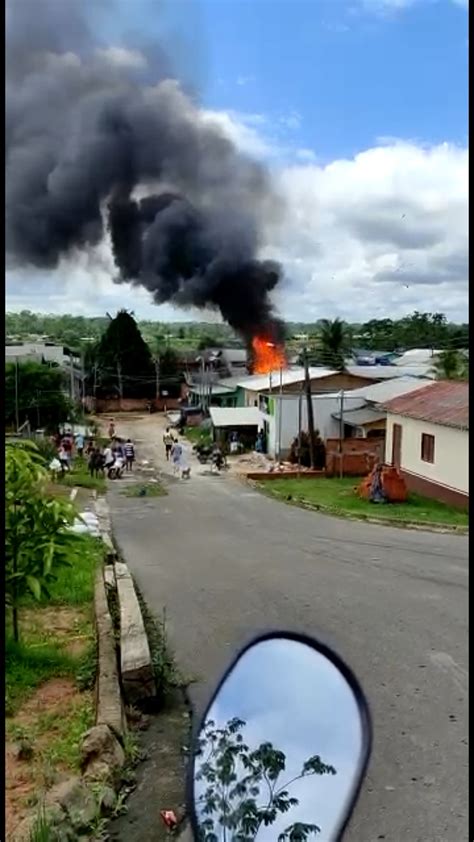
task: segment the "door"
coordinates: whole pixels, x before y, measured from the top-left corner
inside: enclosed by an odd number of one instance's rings
[[[394,423],[393,425],[392,438],[392,465],[399,469],[401,464],[401,454],[402,432],[402,425]]]

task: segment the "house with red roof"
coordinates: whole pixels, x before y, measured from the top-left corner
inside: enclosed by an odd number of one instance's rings
[[[422,495],[464,508],[469,507],[469,383],[464,381],[435,381],[414,391],[398,396],[383,405],[387,413],[385,461],[397,467],[404,477],[409,489]]]

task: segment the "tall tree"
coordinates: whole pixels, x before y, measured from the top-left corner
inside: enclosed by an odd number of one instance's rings
[[[449,349],[440,353],[434,363],[432,371],[435,375],[436,379],[447,380],[468,380],[468,360],[462,352],[453,349]]]
[[[326,319],[322,320],[321,324],[320,341],[320,353],[319,353],[321,364],[339,370],[344,370],[344,357],[348,349],[349,339],[348,329],[346,323],[337,317],[333,321]]]
[[[88,393],[98,397],[151,398],[156,395],[156,376],[155,367],[149,347],[145,342],[132,315],[125,310],[121,310],[109,324],[97,345],[89,350],[86,360],[87,384]]]

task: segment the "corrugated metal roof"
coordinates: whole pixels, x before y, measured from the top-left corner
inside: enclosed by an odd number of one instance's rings
[[[263,375],[252,375],[247,378],[241,379],[236,385],[240,387],[255,392],[265,391],[270,388],[270,381],[273,389],[278,388],[280,384],[280,369]],[[283,386],[303,382],[305,375],[303,367],[296,367],[283,370],[281,374],[281,381]],[[309,375],[311,380],[332,376],[338,373],[334,370],[321,367],[309,367]]]
[[[428,385],[434,381],[428,379],[424,380],[413,376],[402,376],[352,390],[348,394],[351,399],[357,397],[364,398],[366,401],[379,404],[384,403],[398,396],[418,390],[424,384]]]
[[[209,411],[212,423],[216,427],[227,427],[252,426],[256,426],[260,427],[262,423],[262,415],[257,407],[246,407],[230,408],[210,407]]]
[[[368,379],[381,380],[387,380],[403,376],[426,377],[430,377],[430,366],[421,364],[410,366],[387,365],[347,366],[346,371],[354,376],[363,377]]]
[[[362,426],[366,424],[386,419],[386,412],[379,410],[375,410],[370,407],[364,407],[343,412],[343,421],[349,425]],[[339,412],[331,414],[333,418],[339,421],[342,415]]]
[[[384,407],[389,413],[451,427],[469,430],[469,383],[464,381],[437,381],[409,394],[394,399],[386,403]]]

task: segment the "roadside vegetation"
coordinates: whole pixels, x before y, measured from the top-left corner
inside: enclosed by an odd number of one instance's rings
[[[87,461],[76,456],[71,466],[71,470],[62,477],[58,477],[58,484],[62,485],[68,488],[76,487],[89,489],[104,493],[106,489],[106,481],[104,477],[91,476],[87,465]]]
[[[290,503],[311,506],[330,514],[360,518],[374,518],[400,524],[409,523],[455,527],[468,527],[468,513],[434,500],[422,497],[416,494],[410,494],[406,503],[386,504],[374,504],[358,496],[356,489],[360,481],[355,477],[337,478],[302,479],[284,478],[260,483],[259,486],[268,494]]]
[[[196,427],[185,427],[184,434],[187,440],[193,445],[201,445],[208,446],[212,444],[212,432],[210,427],[194,426]]]
[[[76,534],[67,529],[77,516],[77,510],[64,496],[64,489],[54,486],[45,465],[45,458],[32,442],[6,444],[5,632],[6,775],[7,779],[6,804],[7,831],[10,835],[29,812],[37,809],[45,792],[60,779],[79,769],[79,745],[81,736],[94,722],[94,689],[96,667],[96,645],[93,618],[93,599],[96,570],[103,557],[102,543],[92,537]]]

